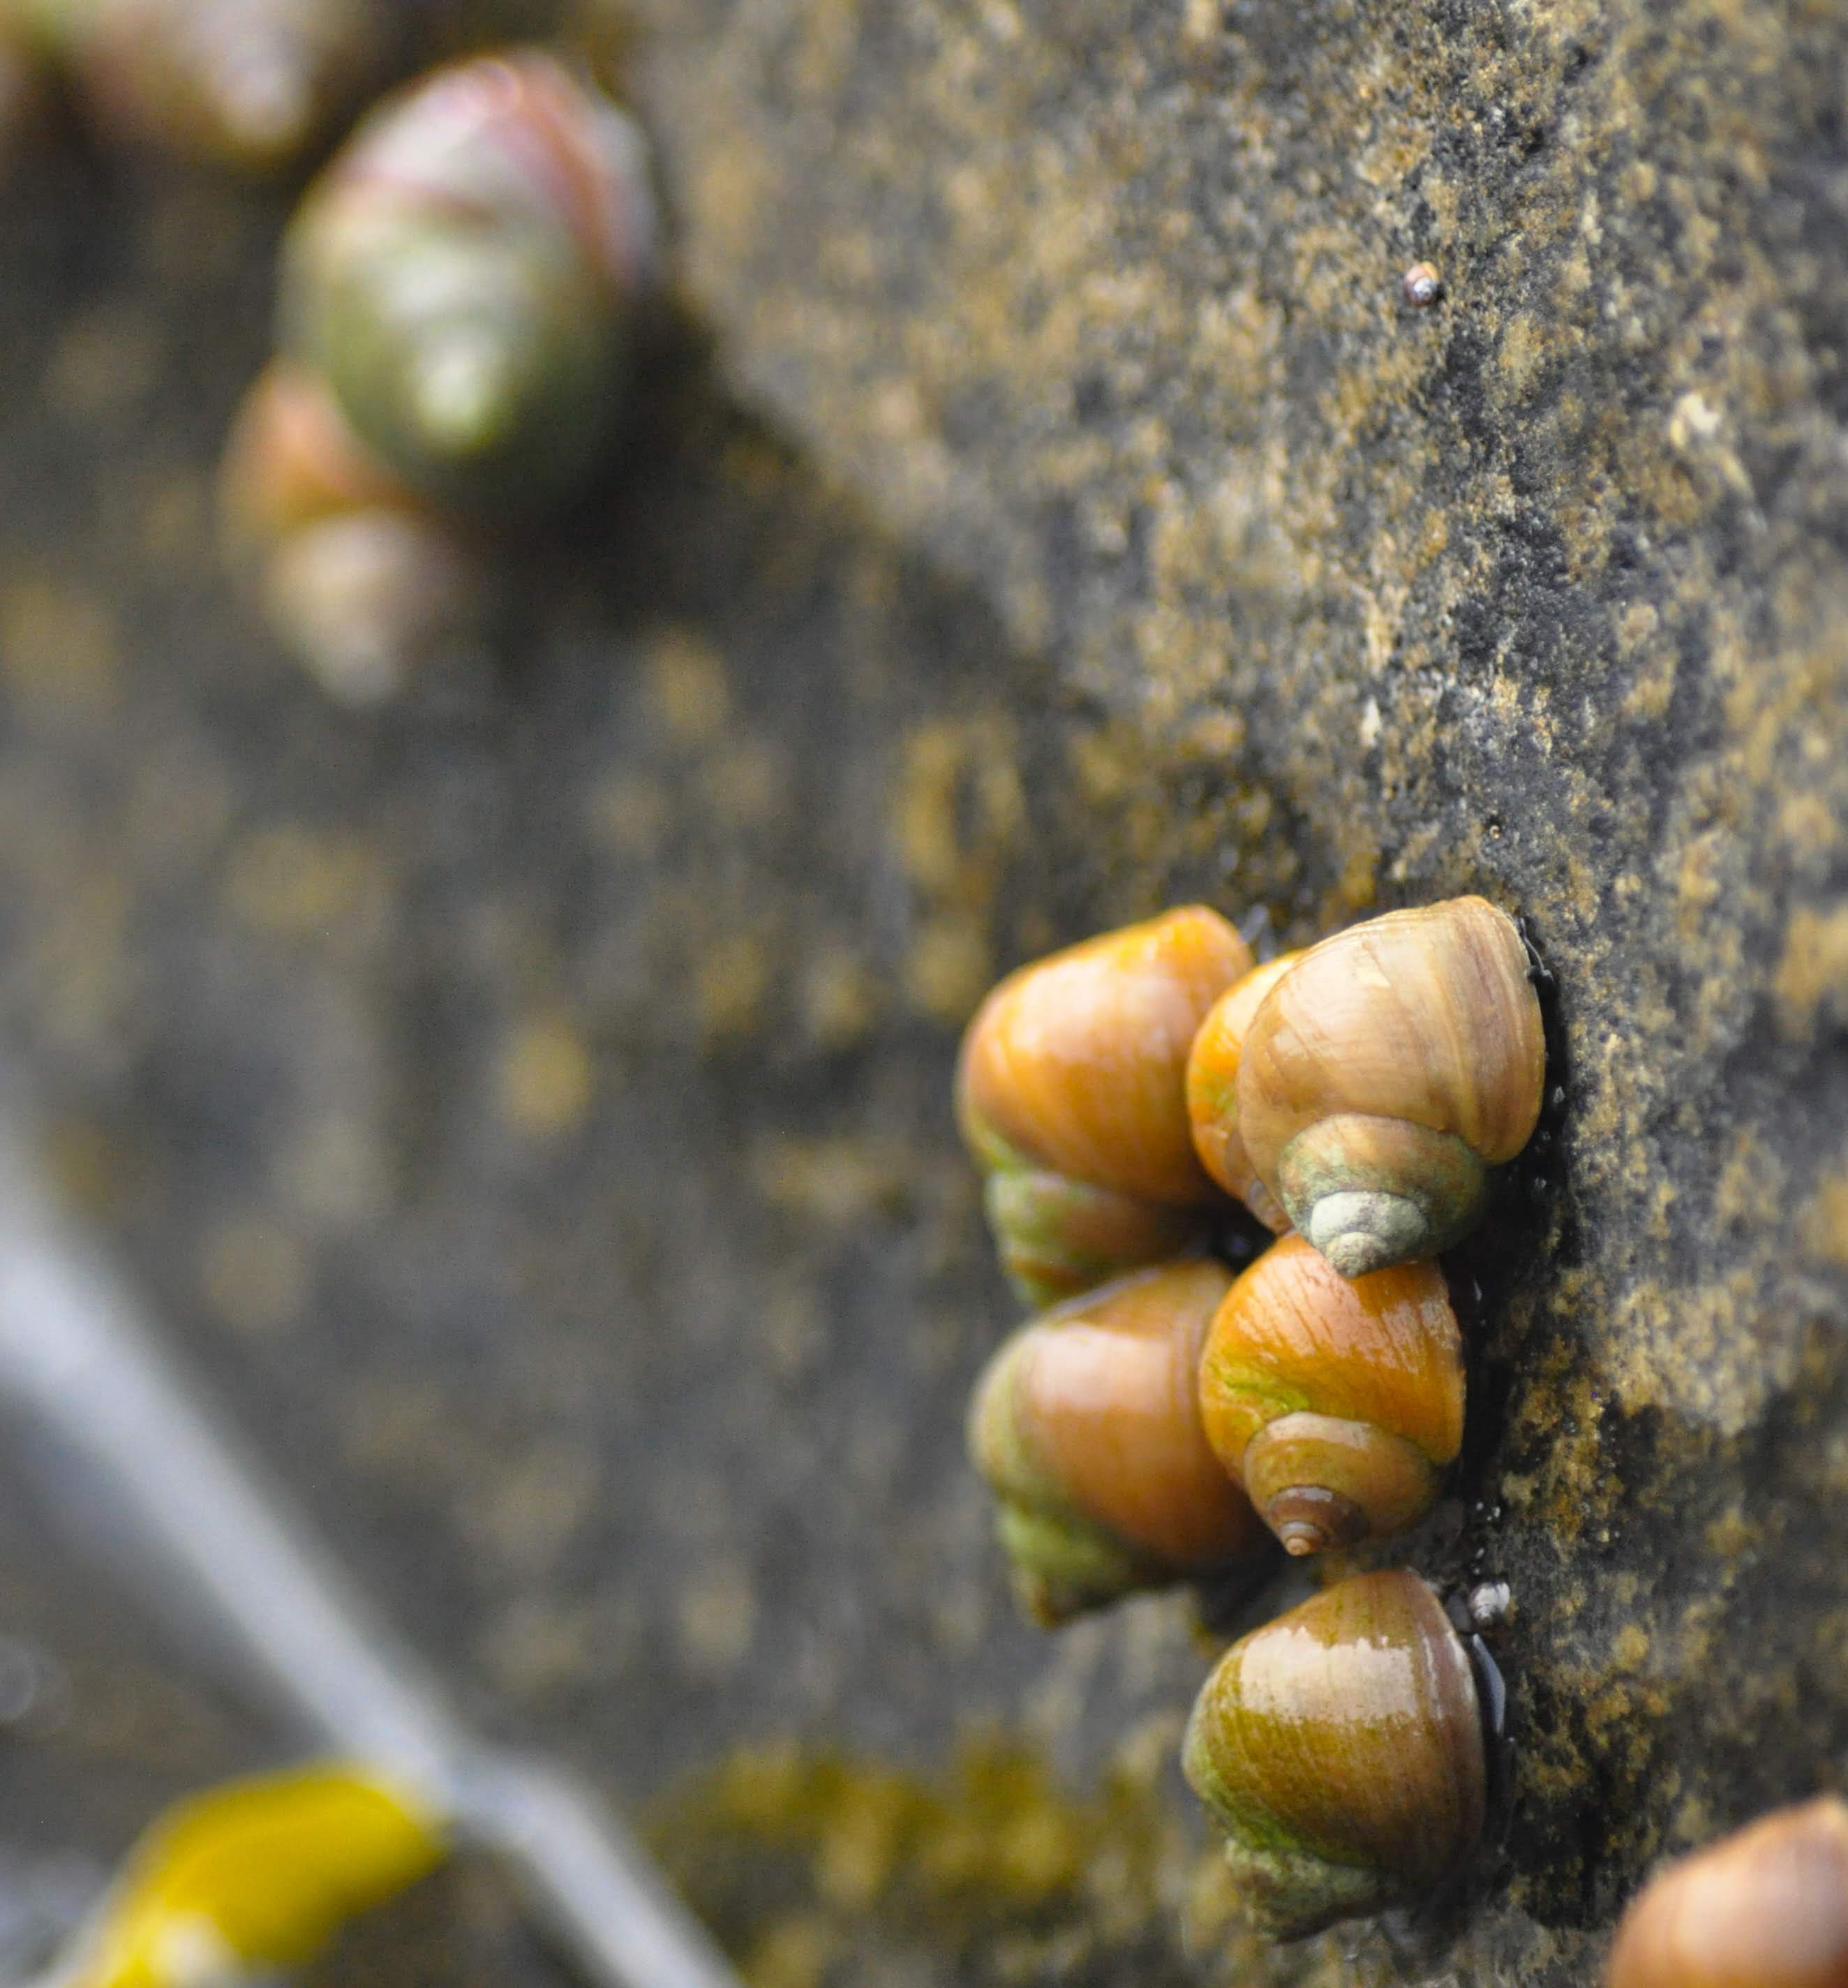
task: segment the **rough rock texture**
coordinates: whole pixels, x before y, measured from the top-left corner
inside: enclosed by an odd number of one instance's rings
[[[552,1743],[657,1821],[667,1857],[763,1988],[931,1981],[1586,1983],[1611,1916],[1653,1856],[1840,1776],[1848,1749],[1848,1346],[1845,400],[1840,327],[1848,322],[1848,25],[1823,5],[1337,6],[636,0],[620,50],[659,146],[680,286],[621,470],[569,530],[530,549],[515,654],[366,721],[326,709],[227,596],[212,551],[208,478],[229,406],[262,354],[274,199],[58,172],[0,222],[0,1025],[45,1100],[47,1160],[160,1297],[181,1339],[369,1583],[486,1718]],[[1208,1653],[1177,1597],[1042,1638],[1013,1621],[959,1442],[968,1381],[1009,1318],[948,1109],[955,1030],[995,973],[1052,943],[1197,895],[1302,939],[1369,910],[1469,888],[1523,914],[1557,978],[1554,1131],[1459,1267],[1481,1286],[1460,1496],[1410,1551],[1434,1576],[1505,1577],[1516,1746],[1508,1832],[1448,1922],[1262,1954],[1237,1937],[1170,1756]],[[0,1727],[30,1780],[0,1780],[0,1837],[113,1849],[141,1782],[83,1757],[84,1705],[53,1733]],[[70,1584],[5,1538],[0,1629],[83,1644]],[[216,1772],[257,1742],[204,1712],[188,1769]],[[1399,281],[1422,258],[1444,287],[1421,312]]]

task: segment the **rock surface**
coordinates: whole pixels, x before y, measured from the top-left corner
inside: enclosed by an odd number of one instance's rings
[[[1585,1983],[1618,1906],[1655,1855],[1837,1777],[1848,1751],[1848,1141],[1847,559],[1848,26],[1823,5],[1035,5],[633,0],[620,53],[659,149],[680,289],[620,468],[569,529],[531,548],[514,654],[365,720],[329,712],[228,595],[212,547],[210,478],[223,423],[262,351],[278,199],[55,169],[0,221],[0,1027],[45,1101],[47,1162],[159,1297],[181,1341],[371,1587],[484,1716],[549,1743],[657,1822],[664,1853],[764,1988],[924,1981]],[[1047,946],[1187,898],[1269,915],[1292,943],[1370,911],[1472,889],[1524,915],[1557,981],[1554,1131],[1458,1267],[1481,1287],[1459,1495],[1412,1550],[1435,1577],[1505,1578],[1515,1752],[1507,1834],[1448,1922],[1259,1955],[1238,1940],[1171,1756],[1208,1654],[1175,1597],[1042,1638],[1014,1621],[959,1440],[967,1384],[1010,1317],[948,1112],[955,1032],[993,975]],[[152,1783],[84,1758],[83,1708],[55,1734],[0,1727],[35,1791],[0,1831],[110,1851]],[[5,1537],[7,1628],[83,1644],[73,1580]],[[258,1743],[201,1712],[196,1751],[160,1770],[217,1772]],[[505,1951],[464,1939],[458,1964],[498,1979]],[[1400,279],[1423,259],[1442,287],[1421,310]]]

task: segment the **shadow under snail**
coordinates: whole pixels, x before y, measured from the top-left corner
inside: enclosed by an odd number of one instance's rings
[[[1269,987],[1242,1032],[1232,1082],[1218,1087],[1234,1103],[1229,1124],[1208,1121],[1201,1139],[1237,1140],[1252,1171],[1298,1230],[1349,1278],[1441,1253],[1472,1227],[1486,1202],[1488,1169],[1515,1158],[1532,1136],[1540,1111],[1545,1068],[1545,1034],[1524,941],[1510,918],[1478,897],[1387,914],[1334,935],[1303,952]],[[1212,1080],[1203,1060],[1191,1074],[1197,1098]]]
[[[957,1076],[957,1114],[965,1143],[988,1176],[984,1202],[1008,1278],[1025,1300],[1036,1307],[1071,1296],[1136,1266],[1160,1262],[1198,1242],[1218,1193],[1194,1152],[1185,1101],[1188,1056],[1201,1023],[1218,995],[1252,968],[1250,951],[1228,921],[1204,907],[1189,906],[1076,945],[1016,971],[991,992],[964,1034]]]
[[[1415,1574],[1397,1570],[1343,1580],[1233,1645],[1206,1682],[1193,1709],[1184,1746],[1183,1770],[1225,1837],[1225,1852],[1252,1920],[1275,1938],[1299,1938],[1340,1921],[1419,1902],[1439,1888],[1474,1850],[1485,1817],[1489,1779],[1481,1701],[1469,1653],[1431,1588]]]
[[[1667,1865],[1634,1898],[1619,1926],[1604,1975],[1605,1988],[1848,1988],[1848,1805],[1837,1797],[1825,1797],[1772,1813],[1718,1843]]]
[[[1201,1427],[1194,1378],[1206,1329],[1232,1280],[1224,1266],[1201,1257],[1134,1273],[1065,1303],[1015,1332],[991,1360],[978,1383],[968,1425],[970,1454],[1001,1503],[996,1529],[1009,1557],[1017,1595],[1028,1614],[1046,1626],[1133,1591],[1260,1563],[1270,1542],[1248,1500],[1216,1461]]]

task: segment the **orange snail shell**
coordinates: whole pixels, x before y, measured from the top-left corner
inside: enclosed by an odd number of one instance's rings
[[[1258,1008],[1275,984],[1302,955],[1290,952],[1246,973],[1219,998],[1205,1018],[1190,1052],[1187,1075],[1188,1102],[1193,1139],[1200,1160],[1214,1180],[1274,1232],[1289,1228],[1289,1217],[1256,1174],[1238,1130],[1237,1080],[1244,1036]]]
[[[1285,1236],[1240,1276],[1218,1310],[1203,1349],[1198,1374],[1204,1428],[1222,1465],[1243,1483],[1256,1509],[1292,1555],[1319,1552],[1388,1535],[1416,1522],[1434,1502],[1443,1470],[1458,1453],[1464,1422],[1465,1372],[1461,1338],[1441,1271],[1431,1262],[1400,1266],[1352,1280],[1343,1278],[1302,1236]]]
[[[1618,1929],[1604,1974],[1606,1988],[1848,1988],[1848,1805],[1833,1796],[1772,1813],[1718,1844],[1671,1864],[1656,1875],[1631,1903]]]
[[[1248,1501],[1218,1464],[1201,1430],[1194,1378],[1202,1338],[1231,1277],[1222,1266],[1205,1259],[1190,1259],[1131,1275],[1058,1308],[1015,1332],[990,1361],[978,1384],[968,1425],[970,1455],[1002,1505],[998,1528],[1012,1562],[1017,1592],[1029,1614],[1048,1625],[1140,1587],[1163,1585],[1259,1557],[1268,1541]]]

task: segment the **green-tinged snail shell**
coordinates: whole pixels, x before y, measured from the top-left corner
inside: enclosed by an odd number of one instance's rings
[[[1515,1158],[1531,1137],[1540,1108],[1545,1068],[1544,1030],[1523,942],[1512,920],[1479,898],[1467,898],[1385,915],[1336,935],[1305,952],[1261,1002],[1245,1035],[1237,1080],[1237,1128],[1252,1166],[1299,1229],[1349,1277],[1438,1253],[1458,1241],[1477,1219],[1486,1198],[1488,1168]]]
[[[1254,1169],[1238,1131],[1237,1080],[1244,1036],[1256,1011],[1272,987],[1302,955],[1286,953],[1246,973],[1218,999],[1201,1025],[1191,1050],[1187,1073],[1188,1102],[1194,1144],[1201,1161],[1213,1179],[1275,1232],[1288,1229],[1290,1219]]]
[[[448,522],[429,511],[360,444],[319,382],[299,369],[274,362],[248,393],[228,442],[220,490],[227,553],[235,569],[247,576],[274,631],[334,698],[353,706],[375,705],[394,695],[425,661],[481,641],[494,616],[495,590],[483,560]]]
[[[312,148],[363,96],[385,68],[394,36],[390,8],[382,0],[20,0],[44,43],[70,70],[98,128],[108,138],[144,141],[193,157],[262,171],[282,167]]]
[[[995,1354],[978,1384],[968,1429],[971,1459],[1002,1503],[997,1527],[1012,1563],[1017,1594],[1029,1614],[1049,1625],[1138,1589],[1160,1586],[1261,1558],[1267,1539],[1243,1494],[1218,1465],[1201,1428],[1194,1380],[1201,1338],[1231,1278],[1222,1266],[1201,1258],[1137,1273],[1058,1308],[1019,1330]]]
[[[1208,1680],[1193,1709],[1183,1750],[1185,1775],[1225,1836],[1227,1856],[1255,1922],[1278,1938],[1292,1938],[1427,1896],[1469,1854],[1480,1834],[1486,1808],[1487,1767],[1477,1689],[1468,1653],[1431,1591],[1416,1574],[1400,1570],[1343,1580],[1233,1645]]]
[[[653,221],[640,140],[630,121],[540,52],[528,51],[469,61],[424,79],[370,115],[312,190],[289,230],[284,265],[281,343],[291,357],[325,380],[356,433],[404,480],[434,502],[486,512],[544,506],[579,484],[606,444],[621,404],[638,301],[651,264]]]
[[[1617,1932],[1604,1974],[1606,1988],[1848,1988],[1848,1804],[1830,1796],[1770,1814],[1717,1844],[1670,1865],[1653,1878],[1629,1907]]]
[[[1461,1338],[1441,1271],[1431,1262],[1397,1266],[1349,1281],[1299,1235],[1285,1236],[1241,1275],[1218,1308],[1203,1349],[1199,1371],[1203,1427],[1222,1465],[1242,1483],[1258,1513],[1292,1555],[1319,1552],[1389,1535],[1417,1521],[1434,1502],[1442,1472],[1461,1448],[1465,1382]]]
[[[1165,1206],[1041,1169],[1025,1168],[992,1173],[985,1185],[984,1205],[1004,1270],[1014,1291],[1032,1310],[1040,1310],[1094,1288],[1132,1269],[1164,1261],[1184,1253],[1201,1241],[1200,1219],[1195,1212]]]

